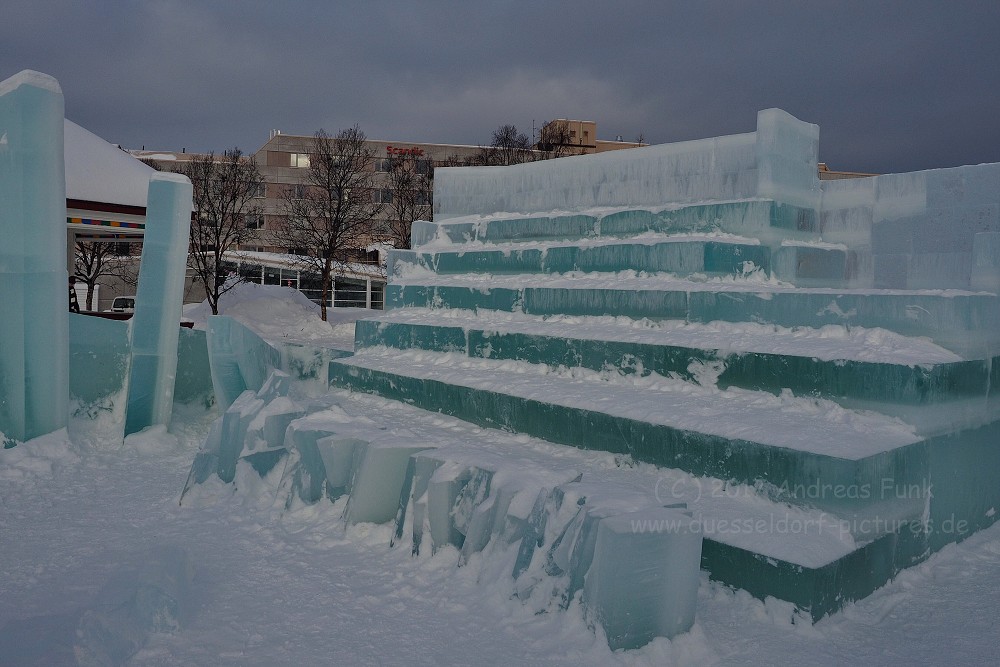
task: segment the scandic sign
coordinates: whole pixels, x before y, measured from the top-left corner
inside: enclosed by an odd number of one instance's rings
[[[424,150],[418,147],[403,148],[395,147],[391,145],[386,145],[386,151],[388,155],[397,155],[402,156],[406,155],[419,156],[424,156]]]

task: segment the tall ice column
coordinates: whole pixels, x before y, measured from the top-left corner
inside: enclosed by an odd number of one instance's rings
[[[173,401],[180,319],[182,310],[186,261],[188,251],[193,189],[187,177],[178,174],[156,173],[150,179],[147,201],[146,229],[141,257],[139,281],[132,324],[132,356],[125,430],[126,435],[137,432],[151,425],[169,425]]]
[[[25,70],[0,83],[0,445],[9,446],[66,427],[68,411],[68,303],[64,153],[64,99],[58,82],[46,74]]]

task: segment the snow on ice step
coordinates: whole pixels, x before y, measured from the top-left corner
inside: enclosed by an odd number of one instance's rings
[[[738,275],[757,270],[770,271],[770,250],[752,239],[727,238],[723,235],[690,235],[678,236],[649,235],[624,241],[603,239],[572,244],[534,243],[487,245],[480,247],[468,243],[456,250],[431,252],[417,251],[390,251],[387,268],[390,276],[403,278],[422,273],[454,274],[475,271],[490,273],[532,273],[558,274],[574,271],[619,271],[628,269],[650,272],[668,272],[682,274],[702,273],[716,275]]]
[[[981,358],[1000,345],[1000,302],[995,294],[957,290],[902,290],[799,288],[749,280],[688,280],[671,276],[643,276],[625,273],[546,276],[527,274],[496,276],[472,274],[436,276],[430,279],[400,281],[386,285],[386,304],[389,309],[407,307],[517,312],[530,315],[609,316],[708,323],[716,321],[765,323],[778,326],[818,328],[829,325],[886,329],[907,336],[926,337],[966,358]]]
[[[926,339],[902,336],[889,331],[829,325],[821,329],[776,327],[762,324],[713,322],[708,324],[606,317],[532,316],[516,313],[408,308],[394,310],[356,323],[356,349],[382,345],[402,349],[414,348],[442,352],[461,352],[475,358],[521,361],[645,376],[650,373],[730,387],[824,397],[855,407],[863,407],[911,418],[923,415],[923,423],[931,429],[930,416],[915,407],[939,403],[972,400],[982,413],[990,383],[991,359],[966,360]]]
[[[897,500],[895,488],[917,482],[925,472],[917,443],[922,440],[909,425],[881,414],[846,409],[832,402],[741,390],[725,390],[658,376],[628,377],[579,369],[554,369],[546,365],[470,358],[462,354],[371,347],[348,359],[331,362],[330,377],[334,385],[371,392],[458,417],[485,426],[504,429],[586,449],[621,453],[658,465],[745,483],[766,482],[778,498],[815,505],[839,513],[865,513],[873,501],[885,501],[899,516],[920,516],[923,499]],[[809,498],[806,490],[819,483],[862,484],[877,490],[875,498]],[[886,478],[894,480],[891,488],[879,481]]]
[[[584,241],[597,238],[626,238],[645,234],[712,233],[722,232],[755,238],[776,244],[789,237],[805,240],[818,240],[819,226],[815,211],[764,199],[739,200],[663,205],[648,208],[618,207],[595,208],[581,213],[557,212],[535,215],[488,214],[457,217],[441,222],[415,221],[411,229],[412,248],[424,251],[446,250],[460,244],[531,243],[541,241]]]

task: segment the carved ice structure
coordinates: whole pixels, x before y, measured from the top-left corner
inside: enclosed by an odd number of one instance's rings
[[[168,425],[172,409],[185,270],[189,243],[189,233],[193,188],[187,177],[179,174],[157,173],[150,177],[147,201],[147,230],[144,236],[135,311],[131,324],[131,339],[132,353],[125,433],[130,434],[156,424]]]
[[[0,439],[5,444],[26,440],[66,426],[68,401],[68,330],[63,133],[64,98],[57,82],[47,75],[26,70],[0,83],[0,233],[5,241],[0,249],[0,400]]]
[[[903,568],[993,522],[1000,502],[1000,417],[992,390],[1000,338],[1000,164],[833,181],[818,180],[818,128],[773,108],[759,113],[753,133],[504,167],[439,169],[435,175],[435,222],[413,223],[412,250],[390,252],[385,314],[357,323],[355,357],[331,363],[330,383],[406,402],[476,423],[589,449],[606,450],[698,475],[756,488],[777,501],[828,513],[854,540],[847,550],[798,548],[775,558],[765,543],[778,537],[771,527],[757,540],[706,530],[701,565],[714,578],[762,596],[785,598],[817,619],[870,592]]]
[[[821,183],[816,176],[818,129],[779,110],[766,110],[753,133],[500,168],[441,169],[435,174],[435,222],[413,223],[412,250],[390,253],[386,313],[356,323],[355,355],[329,362],[331,392],[323,405],[288,404],[262,394],[266,369],[281,367],[280,355],[256,353],[260,343],[220,319],[212,346],[236,399],[193,466],[186,493],[213,475],[271,493],[276,504],[342,502],[349,521],[387,521],[396,502],[393,543],[422,553],[458,548],[462,565],[484,558],[509,563],[514,596],[541,612],[581,602],[587,620],[602,627],[612,648],[630,648],[687,630],[693,621],[699,572],[760,597],[787,600],[814,620],[835,612],[940,548],[994,522],[1000,505],[1000,417],[992,391],[999,330],[1000,165],[988,165]],[[525,435],[658,465],[662,477],[638,491],[626,481],[642,473],[626,470],[613,482],[595,468],[545,457],[524,442]],[[441,424],[440,412],[486,428],[482,431]],[[490,428],[519,434],[482,436]]]
[[[142,260],[139,307],[133,322],[127,324],[89,319],[67,313],[65,128],[71,127],[75,142],[84,142],[88,150],[72,152],[75,160],[91,159],[90,150],[105,143],[64,119],[64,100],[58,83],[48,75],[26,70],[0,83],[0,231],[6,240],[0,256],[0,440],[7,447],[66,426],[71,396],[76,415],[93,417],[110,411],[118,428],[127,419],[129,433],[155,423],[167,424],[172,407],[178,351],[178,330],[191,208],[191,185],[183,175],[155,174],[149,181],[146,236]],[[206,386],[190,363],[198,354],[198,335],[185,337],[182,391],[185,399],[208,400]],[[107,146],[118,160],[125,159],[117,149]],[[116,183],[99,185],[107,191],[121,186]],[[99,182],[102,176],[88,175],[87,182]],[[122,408],[127,394],[129,406],[127,417]]]

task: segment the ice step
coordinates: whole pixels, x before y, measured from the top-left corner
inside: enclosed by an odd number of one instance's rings
[[[523,242],[543,240],[570,240],[600,237],[626,237],[649,233],[718,232],[731,233],[777,243],[786,238],[816,239],[819,231],[819,220],[814,210],[762,199],[718,202],[665,207],[656,210],[620,208],[593,215],[557,214],[512,217],[501,215],[454,218],[444,222],[415,221],[411,229],[411,244],[414,249],[438,249],[449,244]]]
[[[669,277],[614,276],[615,289],[608,288],[610,277],[602,274],[545,277],[544,281],[533,275],[501,276],[479,276],[468,274],[457,276],[438,276],[431,280],[390,283],[386,289],[386,308],[414,307],[513,312],[535,315],[605,316],[706,323],[715,321],[764,323],[785,327],[818,328],[829,325],[886,329],[907,336],[924,336],[966,358],[984,358],[1000,346],[1000,300],[995,294],[948,290],[903,291],[899,290],[848,290],[821,288],[794,288],[748,281],[718,282],[699,282]]]
[[[462,418],[477,424],[522,433],[581,448],[626,454],[643,461],[743,483],[765,482],[776,497],[842,512],[865,512],[872,502],[887,501],[903,515],[919,514],[923,507],[920,502],[896,502],[895,485],[917,484],[927,475],[920,439],[908,425],[883,415],[845,410],[834,403],[737,390],[726,391],[658,377],[642,379],[615,377],[575,370],[560,372],[533,364],[473,359],[454,353],[438,353],[375,348],[331,363],[330,380],[336,385],[377,394]],[[859,498],[807,497],[815,484],[866,485],[877,497]]]
[[[556,489],[582,477],[584,484],[571,483],[589,498],[596,494],[637,500],[616,504],[620,513],[657,505],[685,504],[702,524],[705,540],[700,564],[716,579],[747,590],[761,598],[772,595],[794,603],[817,619],[840,608],[848,600],[863,597],[927,553],[928,538],[905,517],[891,525],[879,523],[875,532],[867,528],[856,532],[857,515],[833,513],[771,501],[767,489],[737,485],[719,478],[693,476],[682,471],[632,463],[610,454],[596,454],[477,426],[377,396],[334,390],[308,407],[309,414],[292,422],[286,434],[286,447],[317,446],[320,455],[310,457],[310,477],[325,478],[327,487],[353,478],[352,497],[358,492],[358,452],[372,447],[391,449],[427,442],[438,448],[408,456],[409,463],[420,457],[439,462],[425,479],[439,485],[443,501],[431,503],[430,494],[417,491],[431,506],[420,526],[433,522],[442,544],[461,545],[463,561],[482,550],[512,548],[532,525],[531,510],[543,488]],[[544,537],[527,551],[521,574],[537,571],[532,563],[565,563],[564,549]],[[396,527],[410,521],[415,536],[420,532],[413,513],[413,477],[408,488],[379,484],[370,488],[392,503],[403,500],[409,508]],[[300,498],[306,502],[330,502],[334,496],[320,492]],[[888,519],[900,510],[882,504],[875,518]],[[579,588],[570,579],[557,587],[561,596]],[[236,485],[258,472],[248,466],[237,475]],[[274,395],[258,412],[262,414],[283,397]],[[339,444],[324,455],[324,448],[335,440]],[[259,492],[262,487],[251,483],[245,489]],[[261,450],[257,455],[279,450]]]
[[[395,310],[355,324],[357,350],[381,345],[401,349],[415,348],[443,352],[462,352],[473,358],[504,359],[643,375],[653,373],[690,380],[700,377],[726,388],[731,386],[777,393],[787,388],[797,395],[815,395],[843,401],[894,402],[910,405],[986,397],[990,387],[991,360],[962,361],[960,357],[924,339],[911,339],[882,330],[849,330],[841,327],[784,329],[771,326],[715,323],[711,325],[627,320],[623,318],[543,318],[524,315],[408,308]]]
[[[729,240],[695,236],[665,237],[660,236],[638,242],[610,241],[591,242],[584,245],[529,244],[507,244],[496,246],[473,247],[464,246],[457,250],[432,252],[414,251],[390,251],[387,270],[390,276],[405,276],[417,269],[442,274],[457,274],[471,272],[483,272],[495,274],[530,273],[556,274],[577,271],[589,272],[598,271],[610,272],[629,270],[644,272],[666,272],[684,275],[696,273],[710,275],[743,275],[759,269],[769,273],[771,264],[769,248],[752,241]]]
[[[404,484],[394,543],[406,542],[410,536],[428,543],[432,521],[457,549],[456,530],[461,525],[463,562],[485,548],[502,549],[521,541],[530,524],[539,522],[531,517],[541,491],[561,489],[565,509],[574,511],[581,497],[593,498],[592,507],[615,508],[614,515],[656,506],[684,504],[700,522],[705,540],[700,564],[712,578],[746,590],[761,598],[771,595],[792,602],[817,619],[840,608],[847,601],[864,597],[904,568],[927,556],[927,536],[908,519],[901,519],[888,531],[854,538],[855,519],[769,500],[764,490],[676,470],[622,462],[618,457],[587,452],[474,425],[377,396],[334,390],[326,398],[330,409],[313,413],[307,419],[314,427],[327,422],[346,438],[369,438],[373,443],[434,442],[439,447],[409,457],[430,463],[423,477],[445,484],[460,480],[450,512],[442,511],[447,501],[419,520],[413,516],[416,500],[431,501],[427,490],[414,484],[415,475]],[[550,521],[527,550],[523,568],[515,570],[521,592],[534,573],[566,562],[557,539],[569,525]],[[567,581],[556,602],[583,583]],[[367,415],[351,422],[344,415]]]

